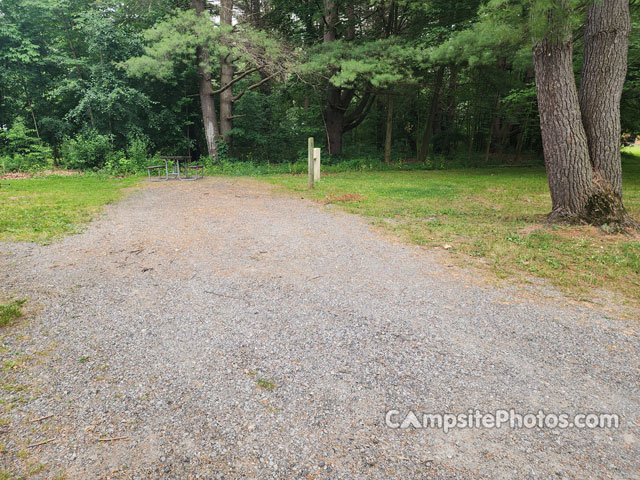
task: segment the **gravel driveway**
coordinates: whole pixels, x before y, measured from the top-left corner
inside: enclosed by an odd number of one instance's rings
[[[515,288],[507,290],[485,285],[480,274],[449,266],[439,254],[381,237],[363,219],[299,199],[271,195],[266,185],[211,180],[152,184],[134,192],[81,233],[51,245],[0,244],[0,294],[29,298],[30,318],[3,333],[0,439],[0,468],[32,478],[107,479],[275,478],[372,479],[478,478],[507,479],[640,478],[640,383],[638,322],[615,320],[557,297],[554,301]],[[386,411],[398,410],[388,418],[394,426],[409,413],[466,413],[470,410],[484,412],[513,409],[518,413],[618,413],[620,428],[456,428],[446,433],[436,428],[392,428],[386,425]]]

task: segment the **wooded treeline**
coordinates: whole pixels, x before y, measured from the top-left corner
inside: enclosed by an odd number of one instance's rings
[[[275,162],[296,160],[307,136],[314,135],[334,155],[382,155],[387,144],[387,157],[426,159],[428,154],[477,162],[504,155],[508,162],[541,149],[529,39],[500,28],[454,37],[478,22],[480,4],[477,0],[397,1],[346,1],[224,0],[220,2],[152,0],[107,1],[67,0],[3,0],[0,6],[0,99],[3,148],[20,147],[9,133],[40,138],[58,160],[79,143],[100,143],[86,147],[98,151],[92,168],[104,161],[109,143],[114,149],[140,148],[140,144],[162,153],[183,153],[190,148],[205,154],[221,149],[229,157]],[[636,78],[629,79],[623,108],[625,132],[636,133]],[[632,39],[631,61],[638,62],[638,40]]]
[[[312,136],[335,158],[363,156],[428,163],[436,169],[446,164],[473,165],[541,162],[542,149],[532,50],[535,25],[529,21],[537,1],[415,0],[1,0],[0,11],[0,151],[5,165],[39,163],[49,156],[61,164],[76,168],[101,168],[110,163],[139,162],[148,153],[179,154],[191,153],[258,162],[292,162],[304,156],[305,137]],[[640,129],[637,112],[640,105],[637,68],[640,63],[640,38],[636,30],[630,39],[629,70],[622,101],[622,131],[633,137]],[[570,25],[574,39],[573,69],[577,75],[582,66],[584,25],[579,19]],[[568,2],[567,9],[583,13],[587,2]]]

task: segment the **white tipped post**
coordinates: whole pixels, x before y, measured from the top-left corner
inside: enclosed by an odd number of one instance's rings
[[[313,190],[314,186],[314,141],[313,137],[309,137],[308,140],[308,188]]]
[[[321,149],[319,148],[314,148],[313,153],[314,151],[314,181],[316,182],[320,181],[321,169]]]

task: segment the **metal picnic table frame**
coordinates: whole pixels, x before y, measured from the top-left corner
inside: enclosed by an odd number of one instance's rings
[[[191,163],[192,156],[163,156],[157,157],[161,160],[164,160],[164,165],[147,166],[149,181],[166,181],[171,177],[179,179],[177,180],[192,181],[204,177],[204,166],[199,164],[195,165]],[[151,170],[158,170],[158,177],[154,180],[151,177]],[[180,161],[183,161],[184,175],[181,174],[181,170]],[[169,162],[173,163],[171,171],[169,169]],[[194,175],[190,177],[189,172],[193,171]],[[162,170],[164,170],[164,178],[162,177]],[[198,176],[198,172],[200,172],[200,176]]]

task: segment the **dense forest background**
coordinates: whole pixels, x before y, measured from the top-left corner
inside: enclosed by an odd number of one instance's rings
[[[543,163],[532,59],[530,26],[517,20],[526,14],[526,2],[490,1],[486,6],[475,0],[348,0],[227,0],[206,3],[201,0],[0,0],[0,167],[5,170],[41,169],[52,164],[76,169],[127,172],[141,168],[153,154],[202,156],[213,162],[293,163],[306,156],[306,137],[313,136],[331,163],[363,159],[423,164],[430,168]],[[622,100],[622,123],[625,139],[632,140],[640,131],[640,48],[639,13],[634,6],[627,79]],[[581,24],[575,26],[575,69],[578,74],[581,62]],[[201,102],[209,96],[215,125],[207,125]],[[491,14],[501,22],[486,21]]]

